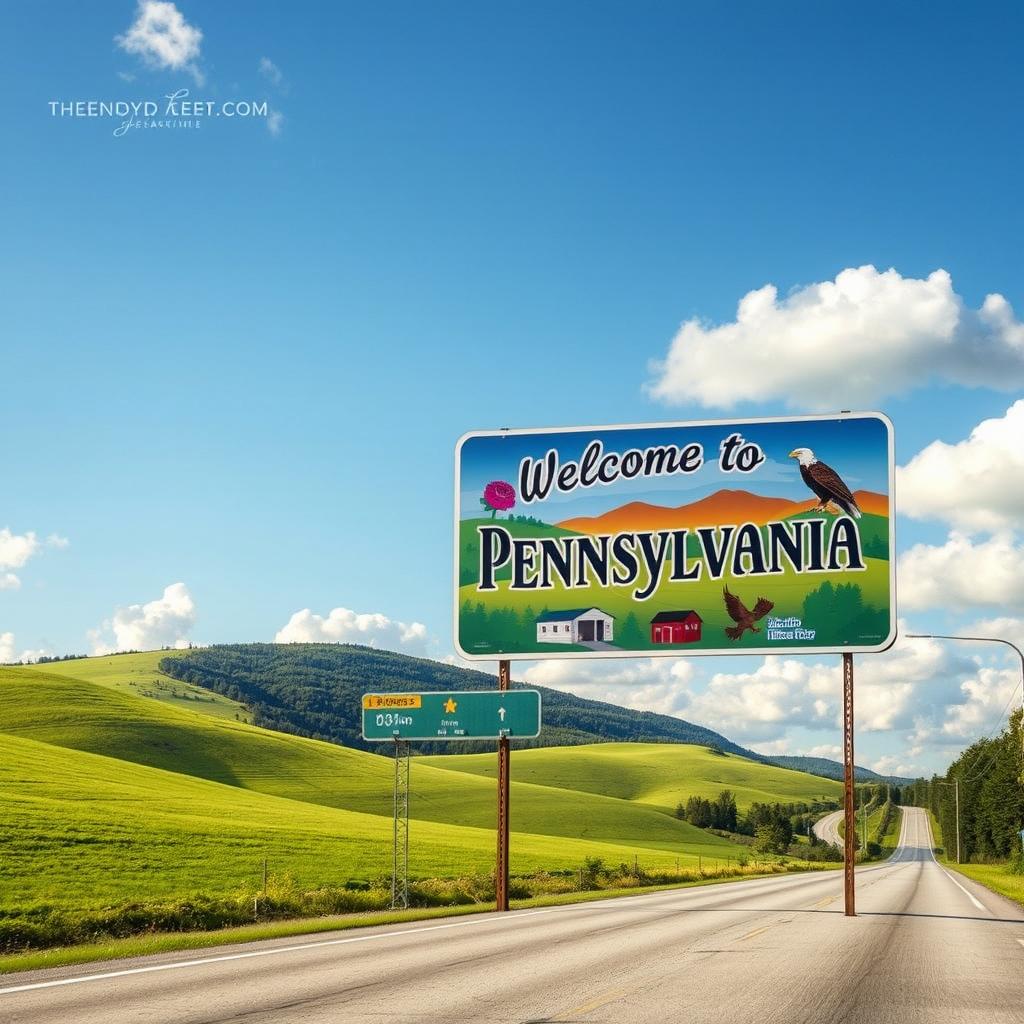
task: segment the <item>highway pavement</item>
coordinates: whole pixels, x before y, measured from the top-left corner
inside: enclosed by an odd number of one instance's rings
[[[814,823],[813,830],[819,839],[834,846],[843,847],[843,839],[838,830],[844,816],[844,810],[839,810],[824,816]]]
[[[339,1024],[343,1022],[430,1024],[540,1024],[554,1021],[676,1024],[888,1024],[1020,1024],[1024,1019],[1024,911],[934,861],[927,819],[921,810],[906,808],[899,847],[892,860],[857,870],[858,917],[844,918],[841,871],[758,879],[579,905],[449,919],[0,977],[0,1020],[7,1024],[215,1024]]]

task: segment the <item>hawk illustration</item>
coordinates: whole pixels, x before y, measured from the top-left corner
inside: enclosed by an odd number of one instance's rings
[[[763,597],[758,597],[753,611],[748,610],[737,596],[731,593],[726,587],[723,591],[726,610],[729,615],[738,625],[724,628],[726,635],[733,640],[738,640],[748,629],[753,632],[760,632],[760,628],[754,624],[774,608],[774,603]]]
[[[837,473],[831,467],[817,459],[813,452],[807,448],[797,448],[789,453],[789,457],[798,460],[801,475],[805,483],[818,496],[819,502],[813,511],[826,511],[829,504],[834,504],[847,514],[859,519],[862,514],[850,490]]]

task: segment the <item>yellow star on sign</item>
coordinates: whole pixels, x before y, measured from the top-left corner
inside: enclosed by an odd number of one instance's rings
[[[457,703],[454,699],[450,697],[443,706],[445,713],[451,714],[456,712],[457,707]]]

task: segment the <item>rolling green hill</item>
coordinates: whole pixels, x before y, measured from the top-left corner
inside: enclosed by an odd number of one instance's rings
[[[124,694],[81,681],[17,669],[0,669],[0,732],[72,749],[88,751],[273,796],[390,817],[394,767],[388,758],[306,738],[282,734]],[[593,789],[586,793],[565,793],[514,780],[513,785],[517,830],[539,834],[631,842],[659,848],[718,845],[721,841],[657,811],[624,803]],[[479,777],[428,765],[417,758],[410,812],[412,818],[472,827],[493,828],[495,803],[494,786]]]
[[[286,799],[10,735],[0,735],[0,787],[4,825],[0,846],[0,913],[22,913],[47,905],[68,909],[97,908],[135,901],[178,898],[200,892],[215,896],[257,886],[264,856],[275,875],[287,874],[309,889],[386,875],[391,860],[391,818]],[[410,870],[421,878],[493,871],[494,829],[468,828],[417,820],[412,827]],[[536,836],[516,831],[510,844],[513,873],[577,868],[587,856],[599,856],[611,863],[630,861],[638,852],[642,863],[666,869],[674,865],[677,851],[564,837]],[[722,847],[704,848],[704,856],[722,855]],[[695,862],[696,855],[682,854],[683,863]]]
[[[670,812],[681,802],[694,795],[712,799],[723,789],[732,790],[741,811],[755,802],[808,802],[840,799],[841,787],[837,782],[755,762],[733,754],[717,753],[703,747],[678,744],[634,744],[608,743],[568,748],[550,748],[519,751],[514,754],[515,778],[565,790],[596,792]],[[421,758],[430,765],[442,765],[492,778],[496,770],[493,755],[465,755],[453,758]]]
[[[221,645],[188,651],[117,657],[150,659],[170,677],[245,704],[257,725],[366,749],[376,749],[360,739],[359,711],[361,695],[369,689],[435,691],[497,689],[496,678],[486,673],[380,649],[348,644]],[[842,778],[842,764],[820,758],[787,757],[779,760],[745,749],[712,730],[668,715],[639,711],[538,686],[543,699],[543,735],[518,746],[547,747],[610,741],[692,744],[717,747],[761,763],[778,765],[834,779]],[[421,743],[416,746],[423,753],[451,755],[454,749],[450,743]],[[900,785],[908,780],[885,778],[865,768],[857,767],[858,781],[890,781]],[[459,744],[459,752],[488,752],[491,743]]]

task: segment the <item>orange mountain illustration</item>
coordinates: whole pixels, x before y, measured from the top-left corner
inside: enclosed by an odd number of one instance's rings
[[[762,524],[808,511],[817,505],[815,499],[800,501],[759,495],[743,490],[723,489],[691,503],[675,507],[663,506],[642,502],[631,502],[595,517],[575,517],[557,523],[561,528],[587,534],[604,534],[645,530],[694,528],[719,524],[750,522]],[[888,515],[888,498],[875,492],[860,490],[853,493],[861,512],[883,516]]]

